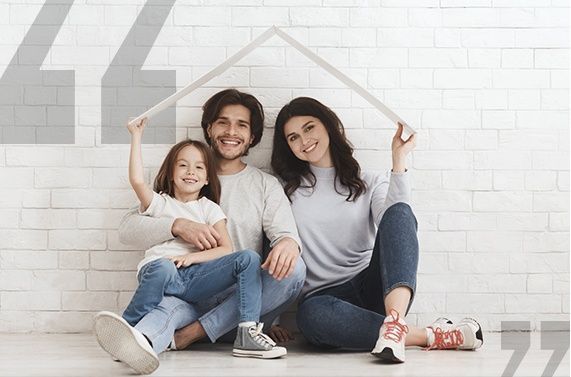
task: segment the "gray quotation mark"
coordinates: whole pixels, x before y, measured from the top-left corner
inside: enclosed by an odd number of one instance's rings
[[[48,0],[43,6],[13,57],[0,80],[0,144],[73,144],[75,135],[75,78],[73,70],[48,71],[40,69],[73,3],[73,0]]]
[[[176,71],[143,71],[141,68],[176,0],[148,0],[111,63],[102,80],[101,98],[102,108],[102,144],[122,144],[129,143],[129,136],[124,127],[128,118],[139,115],[149,108],[172,94],[176,92]],[[147,143],[172,144],[175,140],[176,107],[172,107],[167,109],[153,118],[153,126],[145,129],[143,142]]]
[[[524,359],[530,348],[531,342],[530,321],[502,321],[501,326],[501,350],[515,350],[502,374],[502,377],[512,377]],[[569,321],[541,321],[541,350],[554,350],[541,376],[544,377],[549,377],[553,376],[570,347],[569,338]]]
[[[75,75],[73,70],[43,71],[40,68],[73,4],[73,0],[46,0],[0,80],[0,144],[73,144],[75,140]],[[129,116],[136,116],[176,91],[176,71],[145,71],[141,69],[176,0],[148,0],[133,25],[102,79],[101,98],[102,144],[129,143],[129,134],[124,127]],[[153,126],[145,131],[144,142],[172,144],[175,140],[176,107],[172,106],[153,118]]]

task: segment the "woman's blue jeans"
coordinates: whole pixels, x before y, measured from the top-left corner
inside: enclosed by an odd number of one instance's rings
[[[240,322],[252,321],[259,322],[262,290],[261,279],[260,257],[258,253],[243,249],[210,261],[177,269],[173,261],[163,258],[148,263],[142,267],[138,275],[139,285],[131,301],[124,312],[123,317],[130,325],[134,326],[146,315],[156,308],[167,295],[177,297],[187,302],[199,302],[208,299],[237,284],[239,300],[239,312]]]
[[[412,303],[415,293],[419,250],[417,235],[417,221],[409,205],[402,203],[397,203],[387,209],[381,220],[377,233],[371,260],[368,267],[348,282],[319,291],[304,298],[298,306],[297,317],[297,324],[304,337],[312,344],[328,348],[339,348],[349,350],[371,350],[377,341],[379,330],[385,318],[384,297],[397,287],[407,287],[411,289],[411,297],[407,311]]]

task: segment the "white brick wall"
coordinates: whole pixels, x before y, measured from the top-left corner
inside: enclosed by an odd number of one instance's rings
[[[179,88],[203,75],[272,25],[279,26],[369,90],[419,131],[418,147],[408,162],[414,182],[413,205],[419,221],[420,259],[417,296],[410,318],[422,325],[444,313],[454,319],[468,314],[481,320],[487,330],[499,330],[501,320],[531,320],[535,330],[543,320],[569,318],[569,24],[567,2],[552,0],[397,0],[357,1],[311,0],[176,1],[146,61],[145,69],[176,70]],[[100,310],[122,311],[136,285],[134,270],[143,252],[120,242],[116,231],[121,217],[136,201],[127,180],[128,146],[101,145],[99,82],[144,4],[144,0],[78,0],[74,4],[44,62],[44,69],[75,69],[76,88],[76,145],[0,145],[0,331],[72,332],[90,331],[92,314]],[[227,86],[237,86],[258,96],[267,108],[267,133],[248,161],[267,168],[273,122],[280,106],[295,96],[312,95],[334,108],[345,122],[363,167],[382,169],[390,168],[390,140],[395,126],[369,104],[284,42],[274,37],[223,74],[177,103],[177,137],[200,137],[200,106],[210,95]],[[0,73],[6,67],[42,5],[37,0],[16,0],[0,3]],[[164,145],[143,147],[147,178],[150,183],[169,147]],[[58,104],[55,89],[41,88],[23,93],[25,105]],[[37,109],[16,107],[16,116]],[[39,111],[35,115],[38,121],[52,115]]]

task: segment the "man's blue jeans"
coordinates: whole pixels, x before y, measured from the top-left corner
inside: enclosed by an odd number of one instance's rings
[[[398,287],[409,287],[412,292],[407,312],[413,300],[415,291],[419,249],[417,235],[417,221],[410,207],[404,203],[397,203],[386,210],[378,229],[371,260],[368,267],[348,282],[319,291],[304,298],[297,308],[297,324],[304,337],[312,344],[327,348],[337,348],[349,350],[363,350],[370,351],[376,343],[380,329],[385,317],[384,299],[389,292]]]
[[[158,353],[165,351],[172,339],[175,331],[198,320],[206,332],[209,339],[213,342],[220,338],[227,340],[234,340],[234,333],[239,321],[239,300],[237,288],[234,286],[221,293],[207,300],[192,304],[172,296],[165,296],[159,305],[136,324],[135,328],[146,336],[152,343],[153,349]],[[274,319],[286,310],[297,298],[305,280],[306,267],[300,256],[293,272],[289,277],[279,281],[275,279],[264,269],[261,273],[262,289],[261,312],[261,321],[270,326]]]
[[[258,253],[247,250],[235,252],[210,261],[181,268],[177,268],[172,260],[162,258],[148,263],[143,266],[138,274],[139,284],[132,299],[123,314],[123,318],[130,324],[134,326],[147,314],[157,307],[166,295],[175,296],[187,302],[198,302],[206,300],[232,286],[236,283],[240,298],[236,304],[239,314],[239,322],[254,321],[259,321],[261,306],[261,278],[260,257]]]

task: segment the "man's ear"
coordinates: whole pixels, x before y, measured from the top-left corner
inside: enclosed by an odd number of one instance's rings
[[[210,140],[211,138],[211,131],[212,125],[210,124],[208,124],[207,128],[206,132],[207,130],[207,134],[209,138]]]
[[[255,138],[254,135],[251,135],[249,145],[251,145],[254,141]]]

